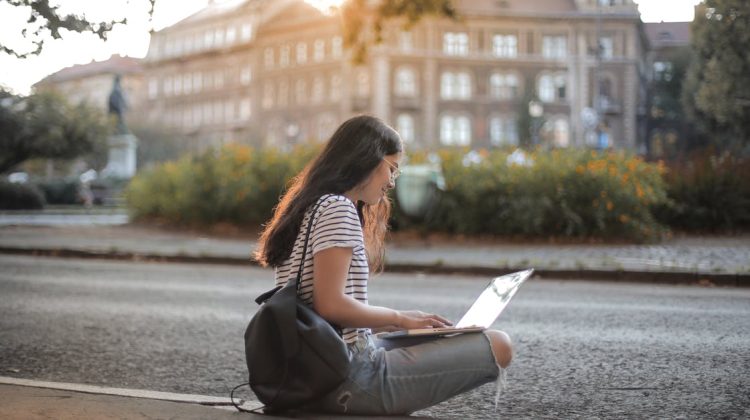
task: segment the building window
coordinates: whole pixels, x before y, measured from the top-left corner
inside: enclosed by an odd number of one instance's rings
[[[185,74],[183,77],[183,90],[185,94],[189,94],[192,93],[192,76],[189,74]]]
[[[517,146],[519,141],[518,137],[517,122],[514,118],[507,116],[495,116],[490,119],[490,125],[489,129],[491,145],[499,147],[504,146]]]
[[[312,103],[319,103],[323,101],[324,95],[324,81],[322,76],[315,76],[313,80],[312,93]]]
[[[193,88],[196,93],[197,93],[201,91],[203,86],[203,79],[201,73],[197,72],[193,74]]]
[[[278,94],[277,105],[280,106],[286,106],[288,102],[289,89],[287,80],[283,80],[279,82],[278,90]]]
[[[317,62],[323,61],[325,56],[325,41],[321,39],[317,39],[314,43],[313,59]]]
[[[266,68],[272,68],[274,65],[274,53],[273,48],[269,47],[264,50],[264,64]]]
[[[192,125],[195,127],[199,126],[202,122],[201,106],[197,104],[192,105]]]
[[[173,87],[172,78],[170,77],[166,77],[163,82],[163,89],[165,96],[171,96],[173,93]]]
[[[448,72],[444,72],[441,76],[441,95],[442,99],[470,99],[471,95],[471,78],[468,72],[460,72],[456,73]]]
[[[252,114],[251,101],[249,98],[245,98],[240,102],[239,117],[242,120],[249,120]]]
[[[305,43],[298,43],[296,47],[296,61],[298,64],[302,64],[306,63],[307,59],[307,44]]]
[[[295,83],[295,96],[297,104],[305,104],[307,97],[307,91],[306,83],[304,79],[298,79]]]
[[[370,94],[370,80],[368,71],[365,69],[361,69],[357,72],[356,85],[356,95],[359,97],[368,97]]]
[[[490,77],[490,94],[493,98],[500,99],[512,99],[518,96],[519,83],[518,78],[515,74],[494,73]]]
[[[342,80],[341,75],[337,74],[332,74],[330,81],[330,97],[331,101],[337,101],[341,99],[341,88]]]
[[[406,67],[399,67],[396,72],[395,83],[396,81],[395,92],[396,96],[412,97],[416,96],[416,76],[413,69]]]
[[[415,136],[414,118],[408,114],[400,114],[397,118],[397,130],[402,140],[407,143],[411,143],[414,142]]]
[[[614,54],[614,42],[612,37],[601,37],[599,41],[599,51],[601,59],[609,59],[613,58]]]
[[[182,93],[182,78],[179,76],[175,76],[173,80],[173,87],[175,95],[181,95]]]
[[[566,75],[559,73],[557,74],[544,74],[539,77],[538,82],[538,97],[544,102],[564,101],[566,98]]]
[[[223,46],[224,42],[224,30],[220,28],[219,28],[215,30],[214,39],[214,41],[217,47]]]
[[[289,66],[290,62],[291,47],[288,45],[284,45],[280,48],[279,59],[279,66],[283,68]]]
[[[157,78],[151,78],[150,80],[149,78],[148,89],[148,95],[149,99],[155,99],[158,95],[158,85],[159,83]]]
[[[561,59],[567,57],[567,38],[564,36],[544,36],[542,41],[542,53],[544,58],[555,59]]]
[[[241,26],[241,37],[242,41],[247,41],[251,39],[252,33],[252,25],[248,23],[246,23]]]
[[[470,119],[466,116],[456,116],[446,115],[441,118],[440,127],[441,127],[440,136],[441,144],[449,146],[466,146],[470,145],[471,129]]]
[[[203,43],[204,41],[202,34],[197,33],[193,35],[193,43],[197,51],[201,51],[204,47]]]
[[[226,40],[227,44],[231,44],[235,42],[236,38],[236,30],[234,26],[231,26],[227,28],[226,33]]]
[[[207,30],[204,34],[204,44],[206,48],[212,48],[214,43],[214,32],[211,30]]]
[[[411,52],[413,49],[413,35],[411,31],[400,31],[399,34],[399,47],[402,52]]]
[[[332,56],[335,58],[341,58],[343,54],[343,42],[341,37],[337,36],[332,39],[331,45],[332,51]]]
[[[274,85],[270,82],[266,82],[264,87],[264,91],[262,101],[262,105],[264,109],[269,109],[273,107],[274,93]]]
[[[224,84],[224,75],[222,71],[217,71],[214,75],[214,80],[213,84],[215,89],[219,89],[223,88]]]
[[[497,57],[512,58],[517,56],[517,39],[516,35],[494,35],[492,39],[493,51],[493,55]]]
[[[241,85],[246,86],[250,84],[252,80],[252,69],[250,66],[246,66],[241,69],[240,76],[240,81]]]
[[[443,53],[447,55],[462,56],[468,55],[469,48],[468,39],[468,34],[461,32],[447,32],[443,34]]]

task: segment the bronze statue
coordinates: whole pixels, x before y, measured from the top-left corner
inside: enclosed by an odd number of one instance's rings
[[[116,123],[115,134],[128,134],[129,132],[124,119],[124,115],[128,107],[127,105],[126,98],[120,83],[121,76],[118,73],[114,78],[113,86],[109,96],[108,105],[108,111],[116,117]]]

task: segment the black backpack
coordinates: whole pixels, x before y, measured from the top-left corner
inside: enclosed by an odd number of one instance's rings
[[[313,219],[320,202],[314,209],[308,224],[300,266],[295,282],[290,281],[284,286],[279,286],[259,296],[255,301],[261,306],[248,324],[244,337],[250,387],[265,406],[264,412],[276,412],[298,408],[334,390],[346,379],[349,372],[349,357],[347,348],[339,332],[298,297],[298,290]]]

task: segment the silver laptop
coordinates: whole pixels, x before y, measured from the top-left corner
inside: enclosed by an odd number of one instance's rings
[[[532,275],[534,269],[528,269],[494,278],[474,302],[470,308],[454,326],[442,328],[431,328],[404,330],[378,334],[377,337],[383,339],[410,337],[450,335],[461,333],[483,331],[491,326],[508,304],[522,283]]]

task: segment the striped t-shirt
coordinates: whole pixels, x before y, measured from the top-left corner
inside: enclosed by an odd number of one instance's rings
[[[334,247],[352,248],[353,252],[345,287],[345,294],[367,304],[367,284],[369,273],[369,267],[365,251],[362,227],[354,204],[347,197],[340,195],[328,194],[321,197],[316,204],[320,203],[314,217],[303,269],[299,294],[304,302],[312,307],[313,285],[313,254]],[[305,214],[290,257],[275,269],[276,286],[285,284],[289,281],[295,281],[298,272],[308,225],[314,206],[313,204]],[[354,342],[358,335],[369,334],[370,329],[343,328],[342,335],[346,343]]]

